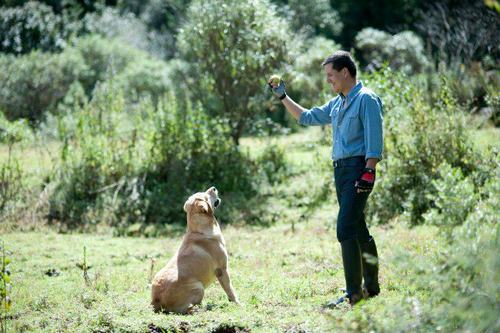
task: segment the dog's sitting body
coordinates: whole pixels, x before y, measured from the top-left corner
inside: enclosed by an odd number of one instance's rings
[[[204,289],[217,278],[228,297],[230,301],[239,303],[231,284],[228,269],[228,256],[225,245],[225,241],[223,237],[218,223],[214,215],[214,209],[221,203],[216,189],[212,187],[206,191],[193,194],[184,205],[184,209],[187,214],[187,232],[177,252],[164,268],[157,273],[152,283],[152,304],[155,311],[185,313],[189,312],[192,306],[201,303],[204,295]]]

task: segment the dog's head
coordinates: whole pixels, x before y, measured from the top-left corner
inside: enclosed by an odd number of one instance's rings
[[[218,191],[215,187],[211,187],[204,192],[199,192],[192,195],[188,198],[184,205],[184,210],[188,216],[188,227],[193,230],[203,226],[212,222],[214,218],[214,212],[217,207],[219,207],[221,200],[218,195]]]

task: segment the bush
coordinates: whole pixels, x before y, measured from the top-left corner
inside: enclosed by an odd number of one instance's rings
[[[259,167],[264,173],[268,182],[273,185],[277,183],[281,183],[285,179],[289,173],[289,169],[285,157],[285,150],[282,148],[275,145],[268,145],[264,150],[261,156],[257,159],[257,163]]]
[[[7,333],[7,324],[8,318],[7,316],[10,310],[12,303],[11,294],[12,284],[11,277],[11,273],[9,265],[11,263],[10,254],[5,248],[5,244],[0,239],[0,306],[0,331],[3,333]]]
[[[377,70],[381,68],[383,64],[387,62],[391,68],[403,71],[408,74],[421,72],[428,64],[428,60],[424,54],[423,44],[420,38],[416,34],[411,31],[403,31],[392,36],[388,33],[371,28],[365,28],[356,35],[355,42],[355,46],[362,62],[366,65],[369,70]]]
[[[133,61],[137,61],[142,58],[148,58],[147,54],[125,44],[117,40],[112,40],[104,38],[98,35],[90,35],[75,40],[72,45],[76,52],[80,54],[88,68],[88,72],[86,76],[81,78],[81,82],[88,96],[91,96],[94,88],[98,82],[103,82],[112,78],[116,75],[124,71],[127,66]]]
[[[412,223],[421,222],[424,213],[436,205],[435,197],[437,193],[432,181],[439,178],[439,169],[443,162],[460,171],[463,176],[467,177],[477,170],[481,160],[479,154],[473,149],[473,145],[468,133],[464,115],[451,95],[448,83],[444,78],[441,85],[440,97],[435,105],[427,105],[419,87],[411,83],[404,75],[385,70],[372,76],[367,85],[374,88],[382,98],[384,105],[385,150],[384,159],[380,165],[381,174],[367,210],[369,216],[375,220],[385,222],[402,213],[408,214]]]
[[[275,7],[265,0],[255,0],[244,2],[221,0],[207,2],[199,0],[191,3],[187,14],[188,20],[179,32],[178,43],[182,57],[196,65],[191,67],[191,75],[197,85],[191,88],[193,98],[201,102],[211,114],[229,120],[233,141],[238,143],[248,124],[254,120],[266,99],[266,80],[269,75],[284,64],[290,52],[290,41],[287,22],[275,14]]]
[[[337,11],[333,8],[328,0],[320,0],[306,1],[294,0],[286,1],[280,0],[275,2],[281,3],[278,6],[278,11],[289,20],[293,29],[298,32],[313,36],[314,35],[320,35],[330,37],[338,36],[342,30],[343,24]]]
[[[98,34],[107,39],[115,39],[128,46],[146,51],[159,58],[164,58],[168,56],[172,56],[175,50],[174,45],[174,40],[172,35],[148,29],[147,23],[132,13],[121,13],[118,9],[107,7],[99,13],[90,13],[86,15],[83,21],[87,32],[91,34]]]
[[[64,98],[73,82],[84,76],[87,70],[84,60],[79,53],[72,50],[68,50],[59,54],[44,53],[36,51],[26,55],[15,57],[11,55],[0,55],[0,90],[0,108],[8,119],[13,120],[21,118],[26,118],[32,121],[39,121],[45,111],[55,109],[57,103]]]
[[[127,67],[119,74],[114,79],[119,87],[121,87],[130,101],[137,101],[142,97],[147,96],[152,97],[155,103],[172,88],[172,83],[170,79],[170,68],[165,62],[155,60],[148,58],[142,58],[129,63]]]
[[[65,23],[62,17],[54,14],[51,7],[37,1],[29,1],[22,6],[10,8],[1,7],[0,16],[0,51],[9,53],[20,54],[28,53],[35,49],[46,51],[58,51],[62,49],[66,46],[66,40],[70,35],[76,31],[75,26]]]
[[[435,195],[431,196],[427,199],[432,200],[434,208],[432,208],[423,215],[427,224],[435,224],[442,227],[451,227],[463,224],[466,218],[476,205],[479,198],[474,183],[471,178],[465,178],[461,170],[457,168],[453,168],[445,163],[439,167],[438,178],[431,181]]]
[[[64,144],[61,150],[61,164],[52,179],[53,190],[50,199],[50,217],[52,222],[59,221],[65,227],[81,229],[91,228],[100,223],[116,227],[121,234],[131,224],[162,223],[172,223],[184,220],[183,201],[193,193],[215,185],[224,193],[237,192],[252,193],[251,175],[255,173],[251,163],[239,151],[229,138],[227,124],[208,118],[202,108],[179,109],[174,97],[160,101],[156,109],[151,102],[143,100],[132,114],[126,115],[123,93],[109,85],[101,85],[90,103],[75,114],[77,126],[75,132],[61,128],[61,138]]]
[[[0,143],[4,144],[11,145],[18,142],[31,142],[34,138],[34,134],[32,129],[24,118],[16,121],[11,122],[5,118],[5,116],[0,111]]]

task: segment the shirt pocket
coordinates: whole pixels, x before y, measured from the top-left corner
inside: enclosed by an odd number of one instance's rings
[[[363,127],[358,113],[356,112],[357,113],[353,113],[346,115],[346,144],[351,144],[363,139]]]

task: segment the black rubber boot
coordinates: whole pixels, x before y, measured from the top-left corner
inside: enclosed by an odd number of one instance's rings
[[[330,308],[334,308],[344,303],[349,303],[351,306],[363,299],[362,280],[362,264],[360,246],[357,239],[349,239],[340,243],[346,284],[346,294],[335,301],[331,301],[325,304],[323,307]]]
[[[347,297],[349,298],[351,305],[362,299],[362,290],[361,286],[362,282],[362,267],[361,252],[358,240],[356,239],[349,239],[341,242],[341,246],[343,263],[346,286]]]
[[[378,273],[379,269],[377,248],[373,237],[370,237],[370,240],[368,242],[360,244],[362,255],[363,276],[364,282],[364,286],[366,293],[368,297],[372,297],[377,296],[380,292],[380,288],[378,278]]]

